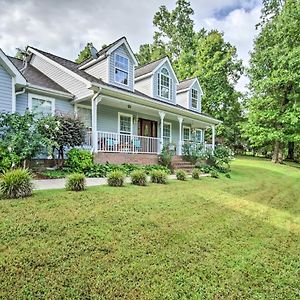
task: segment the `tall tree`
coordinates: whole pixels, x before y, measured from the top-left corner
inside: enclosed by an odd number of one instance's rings
[[[260,147],[270,143],[273,144],[273,154],[272,161],[276,163],[281,163],[283,159],[283,150],[287,143],[300,141],[300,101],[299,97],[300,89],[300,66],[299,62],[300,52],[299,44],[300,44],[300,0],[286,0],[282,7],[266,22],[261,25],[261,31],[259,35],[256,39],[254,49],[251,55],[249,74],[252,97],[248,104],[249,115],[248,120],[244,127],[244,134],[249,140],[252,146]]]
[[[89,42],[90,43],[87,43],[83,50],[79,52],[77,59],[74,61],[79,64],[86,60],[87,59],[91,57],[91,52],[90,50],[92,46],[93,48],[93,43]]]

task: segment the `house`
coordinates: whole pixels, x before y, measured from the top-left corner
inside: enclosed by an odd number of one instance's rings
[[[174,148],[179,157],[182,153],[182,145],[193,140],[203,144],[207,147],[215,148],[215,127],[222,122],[201,111],[201,100],[203,93],[197,77],[179,82],[168,58],[164,57],[139,68],[134,53],[124,36],[108,46],[98,51],[92,49],[92,57],[80,64],[33,47],[27,47],[27,58],[23,61],[6,55],[0,50],[0,111],[24,113],[27,108],[37,113],[52,114],[58,112],[66,114],[75,114],[85,123],[87,130],[87,143],[95,154],[95,161],[100,162],[112,162],[155,163],[164,145]],[[204,139],[204,133],[207,128],[212,128],[212,140],[208,146]]]

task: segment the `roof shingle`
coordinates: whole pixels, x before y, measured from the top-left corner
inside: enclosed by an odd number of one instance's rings
[[[154,61],[153,61],[143,66],[139,67],[135,69],[135,78],[137,78],[144,75],[152,72],[166,57],[164,57]]]
[[[196,77],[188,79],[178,82],[180,83],[177,86],[177,91],[188,89],[192,84],[195,81]]]

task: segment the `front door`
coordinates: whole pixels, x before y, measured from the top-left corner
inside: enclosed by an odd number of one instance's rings
[[[138,133],[140,136],[153,137],[157,137],[157,122],[155,121],[143,119],[139,119],[138,124]]]

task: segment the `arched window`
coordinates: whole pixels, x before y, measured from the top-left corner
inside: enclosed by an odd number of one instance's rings
[[[169,71],[165,68],[162,68],[159,74],[158,75],[158,95],[163,98],[165,98],[169,100],[171,99],[171,92],[172,84],[172,80],[170,77]]]

